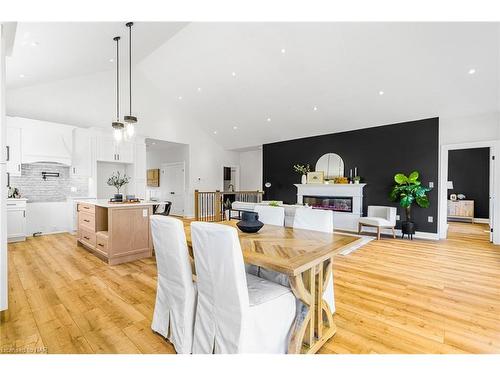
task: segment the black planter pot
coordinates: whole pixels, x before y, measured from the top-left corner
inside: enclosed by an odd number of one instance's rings
[[[113,200],[119,202],[119,201],[123,201],[123,195],[121,194],[114,194],[114,196]]]
[[[248,233],[255,233],[259,231],[264,225],[263,223],[258,220],[258,213],[249,211],[242,211],[241,214],[242,220],[240,221],[236,224],[239,229],[243,232]]]
[[[413,235],[415,234],[415,223],[410,221],[405,221],[401,223],[402,237],[403,239],[405,234],[408,235],[408,236],[409,239],[413,239]]]

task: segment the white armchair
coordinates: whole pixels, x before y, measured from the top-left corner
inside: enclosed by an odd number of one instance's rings
[[[377,239],[380,239],[381,228],[392,228],[393,238],[395,238],[395,232],[394,228],[396,224],[396,215],[397,211],[395,207],[379,206],[368,206],[368,210],[367,217],[363,217],[359,219],[358,229],[358,233],[361,233],[363,226],[376,227],[377,229]]]

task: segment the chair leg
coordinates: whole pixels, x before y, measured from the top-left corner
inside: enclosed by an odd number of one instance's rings
[[[377,240],[380,240],[381,227],[379,225],[377,228]]]
[[[395,239],[396,238],[395,229],[396,228],[392,227],[393,238]]]
[[[362,230],[362,225],[360,222],[358,225],[358,234],[360,234]]]

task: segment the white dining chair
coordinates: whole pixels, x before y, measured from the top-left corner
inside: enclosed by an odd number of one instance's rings
[[[161,215],[154,215],[150,216],[151,224],[151,229],[158,271],[158,278],[156,299],[151,329],[169,340],[174,346],[177,353],[191,353],[194,330],[194,323],[197,293],[196,286],[192,278],[192,271],[183,224],[179,219]]]
[[[329,210],[314,209],[304,207],[300,207],[295,210],[293,225],[293,229],[301,229],[324,232],[329,233],[333,233],[333,212]],[[287,275],[271,270],[266,269],[261,267],[259,271],[259,276],[263,278],[280,284],[285,286],[289,286],[289,279]],[[335,311],[334,286],[333,275],[333,271],[330,280],[323,294],[323,296],[333,314]]]
[[[295,298],[290,289],[252,275],[245,272],[242,252],[236,229],[225,225],[203,222],[192,222],[191,227],[192,241],[197,275],[198,295],[193,346],[193,353],[287,353],[289,338],[296,314],[296,305]]]
[[[265,224],[269,225],[284,226],[285,212],[284,207],[278,207],[266,205],[256,205],[253,211],[257,212],[259,217],[258,220]]]
[[[293,224],[293,228],[311,230],[325,232],[329,233],[333,233],[333,212],[330,210],[315,209],[304,207],[300,207],[295,210],[295,214]]]

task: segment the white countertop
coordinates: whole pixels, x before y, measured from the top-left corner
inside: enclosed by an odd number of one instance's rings
[[[165,204],[165,202],[161,201],[142,201],[138,203],[110,203],[108,199],[76,199],[75,202],[78,203],[94,205],[107,208],[129,207],[148,206],[152,205]]]

